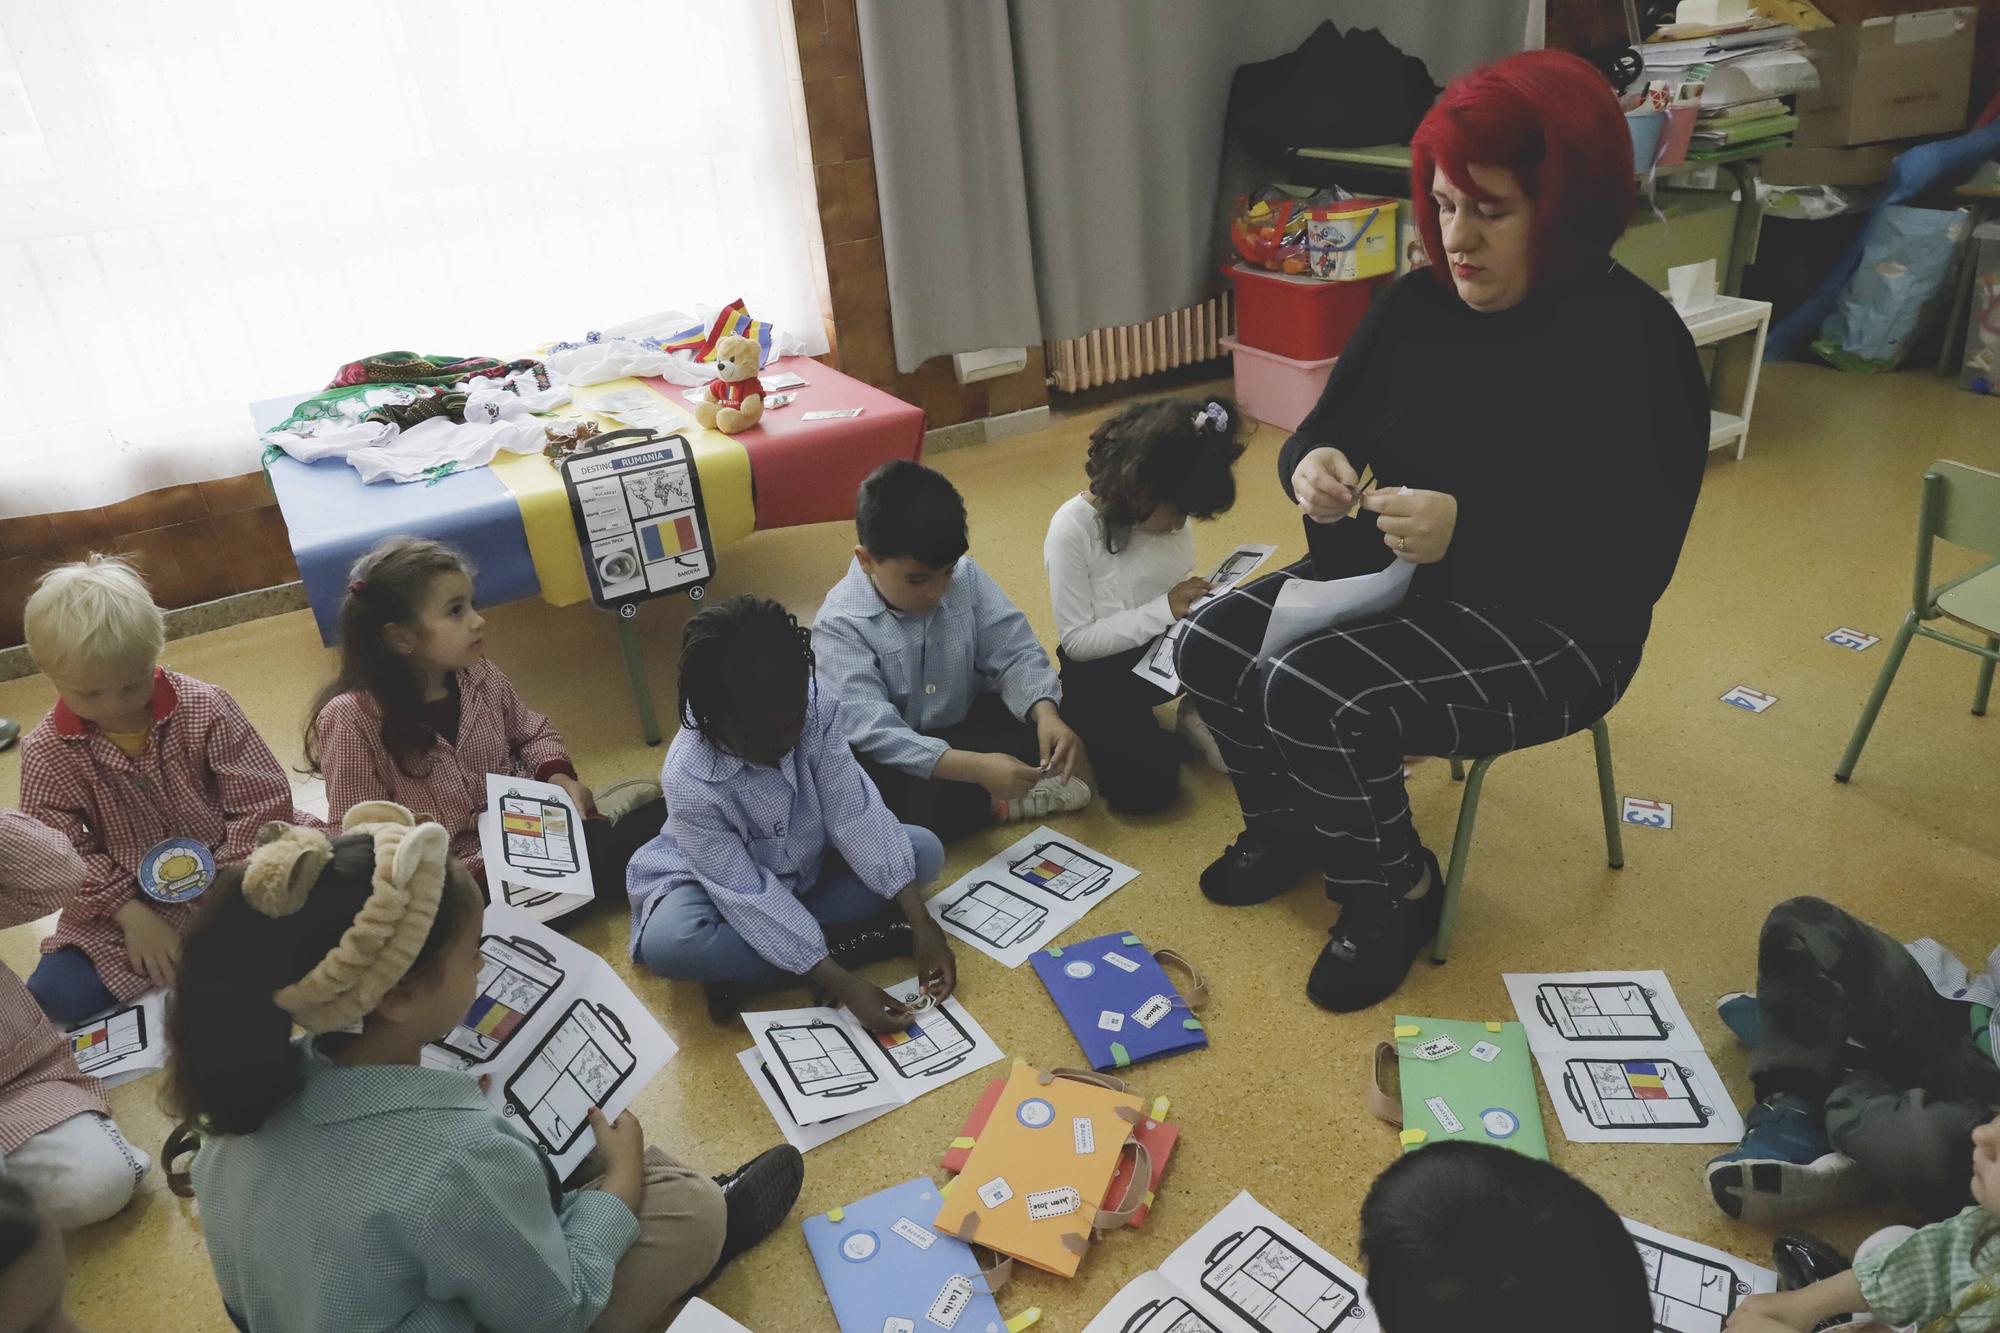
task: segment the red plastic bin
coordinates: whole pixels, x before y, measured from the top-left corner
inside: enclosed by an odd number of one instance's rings
[[[1367,310],[1383,279],[1348,282],[1328,281],[1271,273],[1239,262],[1222,270],[1236,285],[1237,338],[1247,346],[1299,361],[1315,361],[1339,355]]]

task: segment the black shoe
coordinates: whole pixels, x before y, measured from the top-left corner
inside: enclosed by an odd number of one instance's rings
[[[1434,937],[1442,911],[1443,885],[1434,855],[1419,847],[1431,877],[1431,888],[1421,899],[1362,897],[1344,907],[1339,921],[1329,931],[1330,939],[1311,970],[1306,989],[1313,1002],[1333,1012],[1352,1012],[1372,1006],[1396,993],[1417,955]]]
[[[1210,900],[1223,906],[1248,906],[1272,900],[1293,888],[1309,866],[1308,858],[1290,844],[1265,842],[1245,829],[1220,856],[1201,872],[1199,882],[1202,893]]]
[[[733,1171],[715,1178],[723,1193],[726,1205],[726,1228],[724,1244],[710,1278],[719,1269],[766,1238],[785,1222],[801,1191],[803,1180],[803,1158],[797,1149],[786,1145],[771,1148]]]
[[[867,921],[853,924],[828,927],[825,932],[830,960],[850,970],[867,964],[913,955],[914,937],[911,925],[899,910],[891,910]]]
[[[705,995],[708,1013],[712,1022],[719,1026],[733,1026],[738,1019],[743,1002],[755,993],[752,988],[734,983],[710,983],[705,986]]]
[[[1780,1233],[1772,1245],[1773,1265],[1780,1274],[1780,1290],[1797,1290],[1847,1271],[1852,1267],[1851,1261],[1830,1243],[1808,1232],[1789,1228]]]

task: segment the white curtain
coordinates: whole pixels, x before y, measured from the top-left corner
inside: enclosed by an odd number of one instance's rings
[[[786,90],[787,0],[567,0],[170,0],[0,0],[0,517],[102,505],[165,485],[243,473],[258,466],[248,401],[323,386],[340,363],[386,349],[507,356],[655,310],[745,298],[752,312],[826,350],[809,254],[812,209]]]

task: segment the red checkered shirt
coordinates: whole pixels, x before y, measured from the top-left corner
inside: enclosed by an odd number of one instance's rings
[[[0,964],[0,1156],[16,1151],[28,1138],[83,1112],[109,1115],[98,1081],[80,1073],[63,1035],[55,1029],[13,971]],[[0,809],[0,930],[59,910],[86,876],[85,862],[60,834],[17,810]]]
[[[209,846],[218,866],[243,861],[255,845],[257,830],[268,821],[318,822],[294,810],[292,789],[283,768],[232,698],[217,687],[174,672],[156,669],[150,741],[136,759],[61,703],[22,742],[21,805],[26,812],[64,835],[84,859],[86,875],[41,949],[46,953],[73,946],[88,956],[103,984],[121,1001],[150,990],[151,982],[130,967],[116,911],[140,896],[136,875],[147,850],[172,837],[191,837]],[[178,933],[184,933],[201,900],[170,904],[144,899],[145,904]]]
[[[330,818],[337,823],[354,804],[372,799],[393,801],[452,830],[451,853],[476,875],[484,875],[477,820],[487,806],[486,775],[492,773],[546,781],[552,773],[576,774],[564,741],[547,718],[527,707],[504,673],[488,660],[456,674],[460,700],[459,732],[453,740],[439,739],[428,754],[410,766],[417,776],[398,768],[382,741],[379,711],[371,697],[354,690],[330,699],[316,719],[319,761],[325,780]]]

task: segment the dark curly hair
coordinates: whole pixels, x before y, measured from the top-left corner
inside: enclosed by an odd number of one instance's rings
[[[1232,508],[1237,494],[1232,467],[1245,448],[1237,437],[1243,421],[1241,411],[1231,399],[1213,396],[1202,399],[1154,399],[1131,404],[1093,430],[1085,465],[1091,495],[1096,498],[1108,549],[1114,555],[1128,542],[1132,530],[1162,504],[1171,505],[1189,518],[1210,519]]]
[[[683,724],[704,734],[710,743],[727,750],[732,742],[763,736],[793,703],[802,711],[816,670],[810,634],[779,602],[743,594],[699,611],[685,626],[679,663],[680,711]]]

